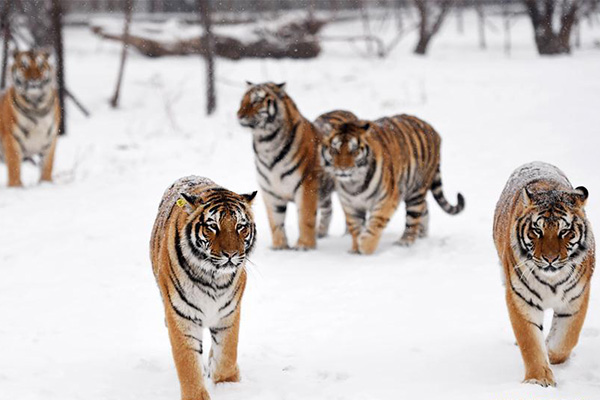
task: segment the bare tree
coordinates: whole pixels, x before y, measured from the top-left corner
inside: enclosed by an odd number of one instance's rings
[[[57,62],[57,75],[58,93],[61,112],[61,116],[59,130],[59,135],[66,135],[66,109],[64,99],[65,101],[65,74],[64,63],[63,40],[63,25],[62,16],[63,12],[61,0],[52,0],[51,15],[52,25],[53,41]]]
[[[129,36],[131,22],[132,18],[133,8],[133,0],[125,0],[125,11],[124,38],[121,56],[121,58],[118,76],[115,92],[112,98],[110,103],[113,108],[118,107],[121,86],[128,52],[127,50],[128,46],[127,39]]]
[[[212,32],[211,9],[210,0],[197,0],[198,4],[198,9],[200,13],[205,32],[205,39],[207,42],[207,50],[205,54],[206,66],[207,102],[207,114],[210,115],[215,111],[216,107],[215,80],[215,67],[214,63],[215,49],[215,39]]]
[[[414,0],[419,16],[419,39],[416,47],[413,53],[422,55],[426,54],[428,46],[431,40],[438,32],[451,7],[452,0],[441,0],[433,2],[426,0]],[[435,8],[431,3],[438,4]]]
[[[577,20],[577,15],[583,0],[576,0],[564,1],[556,0],[523,0],[533,25],[536,45],[539,54],[546,55],[570,53],[571,49],[570,44],[570,40],[572,29]],[[560,21],[559,26],[555,23],[556,18],[555,13]]]

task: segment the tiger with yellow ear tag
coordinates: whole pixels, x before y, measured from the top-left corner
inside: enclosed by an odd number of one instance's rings
[[[180,383],[182,400],[206,400],[210,398],[204,384],[202,371],[203,329],[209,329],[212,343],[209,359],[208,376],[215,382],[239,382],[240,376],[237,360],[237,350],[242,297],[246,283],[245,263],[254,246],[256,230],[251,205],[256,193],[240,195],[223,188],[206,178],[190,176],[178,180],[166,191],[161,201],[151,237],[151,256],[153,271],[162,296],[173,355]]]
[[[13,84],[3,95],[0,99],[0,159],[6,163],[8,170],[8,186],[22,186],[21,175],[21,163],[25,160],[31,160],[36,156],[40,156],[41,181],[51,181],[55,151],[60,120],[60,107],[54,77],[54,70],[49,60],[50,54],[43,50],[20,51],[14,54],[10,74]]]
[[[496,206],[493,231],[494,242],[502,265],[506,289],[506,301],[512,326],[525,366],[525,382],[547,386],[555,386],[556,382],[550,364],[560,364],[568,359],[577,342],[585,319],[590,293],[590,281],[595,265],[595,245],[591,227],[584,210],[589,191],[583,187],[573,188],[564,173],[552,165],[540,162],[535,162],[521,166],[512,173]],[[546,340],[543,332],[544,312],[547,308],[553,310],[552,324]]]

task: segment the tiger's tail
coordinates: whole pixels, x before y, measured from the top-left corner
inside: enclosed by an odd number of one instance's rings
[[[433,195],[436,201],[443,210],[449,214],[454,215],[460,213],[464,209],[465,203],[464,197],[458,192],[457,199],[458,203],[454,206],[450,205],[443,193],[442,186],[441,173],[438,165],[437,171],[433,181],[430,188]]]

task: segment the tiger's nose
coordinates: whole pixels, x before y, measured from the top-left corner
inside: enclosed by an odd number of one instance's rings
[[[222,251],[222,254],[230,260],[237,255],[237,253],[236,251],[230,252]]]
[[[549,258],[545,256],[541,257],[547,262],[548,262],[549,265],[551,265],[559,259],[559,255],[558,255],[551,260],[550,258]]]

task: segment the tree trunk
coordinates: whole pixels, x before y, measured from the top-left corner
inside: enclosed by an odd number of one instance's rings
[[[533,26],[536,46],[539,54],[542,55],[567,54],[571,52],[570,40],[572,29],[577,20],[577,14],[581,0],[573,0],[571,4],[560,7],[560,26],[558,32],[554,27],[554,15],[558,1],[556,0],[524,0],[529,15]]]
[[[123,41],[123,45],[119,70],[117,82],[114,95],[113,96],[110,103],[113,108],[117,108],[118,106],[123,75],[128,52],[128,45],[127,40],[129,36],[131,22],[132,18],[133,6],[133,0],[125,0],[125,15],[124,36],[125,40]]]
[[[10,38],[10,2],[6,1],[3,6],[1,11],[0,20],[0,27],[2,34],[3,39],[2,60],[1,72],[0,81],[0,91],[6,87],[6,81],[8,61],[8,50]]]
[[[485,50],[487,47],[486,43],[485,30],[485,15],[482,7],[480,3],[476,6],[476,10],[478,17],[478,21],[479,41],[479,45],[480,49]]]
[[[452,1],[448,0],[439,2],[439,11],[436,18],[433,18],[431,7],[428,5],[429,1],[427,0],[413,0],[417,9],[420,18],[419,25],[419,39],[414,51],[415,54],[422,55],[426,54],[427,50],[432,38],[437,34],[449,10]]]
[[[205,55],[206,65],[207,115],[211,115],[215,111],[216,107],[215,78],[215,66],[214,62],[215,50],[215,39],[212,32],[211,9],[210,0],[198,0],[198,7],[204,27],[206,40],[207,40],[207,50]]]
[[[511,25],[511,21],[508,6],[505,4],[503,7],[503,11],[504,33],[504,50],[506,55],[510,57],[511,51],[511,30],[510,32]]]
[[[59,129],[59,135],[66,135],[66,109],[64,99],[65,101],[65,74],[64,63],[63,40],[62,27],[63,29],[61,0],[52,0],[51,16],[52,20],[53,41],[57,62],[57,76],[58,92],[61,114]]]
[[[430,41],[431,37],[430,35],[421,35],[419,38],[417,45],[415,48],[414,53],[420,55],[425,55]]]
[[[464,34],[464,19],[463,12],[465,4],[464,5],[464,0],[460,0],[457,4],[456,9],[457,7],[457,30],[460,35]]]

